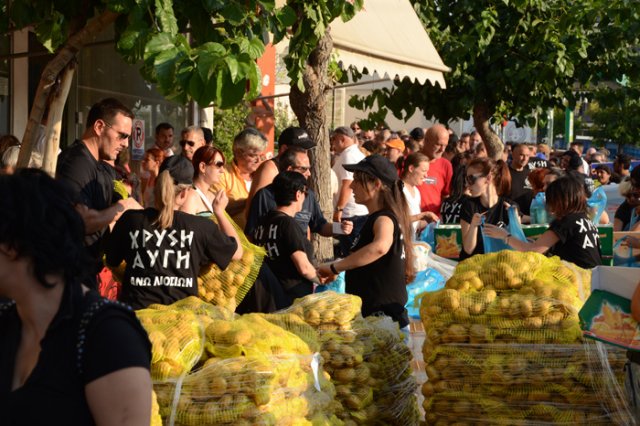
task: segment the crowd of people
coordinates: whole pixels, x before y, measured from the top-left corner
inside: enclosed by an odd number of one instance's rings
[[[279,135],[277,156],[266,159],[267,137],[250,127],[234,137],[231,159],[216,147],[209,130],[192,125],[182,130],[180,141],[174,145],[174,127],[167,122],[156,125],[154,145],[145,152],[139,179],[128,164],[128,147],[134,113],[117,99],[106,98],[91,106],[83,135],[59,154],[55,180],[33,169],[16,170],[9,160],[20,146],[16,139],[0,138],[3,163],[0,196],[13,207],[0,212],[0,297],[13,301],[0,304],[0,365],[6,366],[0,375],[0,408],[26,406],[29,397],[44,391],[56,374],[34,381],[48,361],[39,351],[54,359],[77,350],[62,344],[54,348],[55,338],[68,339],[80,322],[87,327],[86,350],[79,358],[85,367],[69,386],[75,386],[73,406],[83,407],[73,415],[101,418],[120,415],[137,421],[142,414],[122,401],[105,413],[104,384],[116,380],[128,392],[149,390],[149,342],[126,306],[140,309],[154,303],[168,304],[198,293],[197,277],[201,268],[215,263],[221,270],[242,257],[241,231],[252,242],[265,248],[266,256],[257,281],[242,306],[243,312],[280,310],[344,273],[346,292],[362,297],[362,315],[388,314],[406,332],[408,326],[406,285],[414,278],[413,242],[430,223],[460,224],[462,235],[461,260],[484,252],[483,235],[502,240],[516,250],[530,250],[552,254],[589,268],[601,263],[598,233],[587,201],[596,187],[618,182],[625,200],[613,217],[615,230],[640,230],[640,167],[630,171],[630,157],[618,155],[611,170],[605,163],[606,153],[589,149],[583,158],[581,145],[575,142],[568,151],[554,152],[546,145],[506,143],[501,158],[491,159],[478,132],[457,136],[443,125],[393,132],[388,129],[364,130],[356,123],[334,129],[330,135],[333,214],[324,216],[316,193],[308,186],[312,171],[309,154],[316,144],[303,128],[289,127]],[[551,220],[549,229],[533,243],[516,240],[506,231],[510,221],[531,223],[533,199],[543,191]],[[105,264],[115,267],[127,263],[118,302],[94,310],[98,275]],[[310,242],[312,234],[334,238],[334,260],[318,262]],[[100,320],[104,316],[117,317],[112,329]],[[111,353],[131,344],[124,358]],[[51,332],[49,346],[38,343]],[[39,233],[39,247],[33,246],[34,233]],[[96,319],[85,320],[84,313],[91,312]],[[97,354],[108,345],[112,350]],[[605,214],[600,223],[610,223]]]

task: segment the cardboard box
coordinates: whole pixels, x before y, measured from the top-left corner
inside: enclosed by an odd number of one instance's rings
[[[435,235],[435,246],[434,253],[442,257],[455,260],[459,259],[462,248],[462,241],[460,225],[439,225],[435,230],[434,237]]]
[[[579,313],[580,321],[584,336],[613,345],[640,352],[640,330],[637,322],[631,317],[631,299],[640,279],[639,269],[633,268],[598,266],[592,270],[592,293],[585,303]]]

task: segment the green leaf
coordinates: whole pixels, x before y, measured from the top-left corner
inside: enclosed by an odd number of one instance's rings
[[[225,4],[225,0],[202,0],[202,2],[208,12],[215,12],[223,8]]]
[[[225,109],[233,106],[240,102],[244,98],[246,84],[245,80],[240,80],[238,83],[233,81],[230,74],[226,69],[222,68],[221,71],[217,75],[215,103],[221,108]]]
[[[247,49],[247,52],[251,58],[256,59],[262,56],[265,50],[265,46],[259,38],[254,38],[250,40],[249,45]]]
[[[174,14],[173,7],[173,0],[155,0],[156,15],[160,22],[160,27],[164,32],[168,33],[172,36],[175,36],[178,32],[177,20]]]
[[[233,82],[237,82],[238,78],[238,73],[239,67],[238,60],[233,56],[227,56],[224,60],[227,65],[230,77]]]
[[[162,52],[169,50],[175,49],[173,38],[169,34],[165,33],[160,33],[153,36],[145,46],[144,59],[146,60]]]
[[[285,6],[280,9],[276,11],[276,17],[277,19],[283,27],[289,27],[293,25],[296,21],[297,17],[295,10],[286,4]]]
[[[249,84],[249,89],[247,95],[248,99],[254,99],[261,94],[261,70],[255,62],[251,62],[247,75],[247,77]]]
[[[197,67],[201,78],[205,81],[209,80],[227,53],[226,49],[220,44],[211,42],[200,46],[196,53],[198,58],[197,63]]]
[[[238,4],[234,3],[230,3],[222,10],[221,14],[230,24],[235,25],[240,25],[243,23],[245,16],[245,12]]]
[[[11,20],[16,27],[20,29],[24,28],[26,26],[31,24],[33,18],[36,14],[36,9],[28,1],[22,0],[18,0],[11,2],[10,13]]]
[[[175,74],[175,69],[176,61],[178,58],[178,49],[173,48],[159,53],[159,54],[154,57],[154,67],[159,84],[166,86],[170,86],[173,82]]]

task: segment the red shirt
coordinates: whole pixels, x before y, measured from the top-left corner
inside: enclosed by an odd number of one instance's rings
[[[431,211],[440,217],[440,209],[443,199],[449,195],[452,176],[452,166],[449,160],[442,157],[429,163],[429,169],[427,176],[422,184],[418,186],[421,197],[421,211]]]

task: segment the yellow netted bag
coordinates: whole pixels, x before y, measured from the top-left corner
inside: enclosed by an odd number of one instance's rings
[[[564,263],[558,257],[548,258],[536,253],[504,252],[475,256],[460,263],[442,291],[422,294],[420,311],[427,335],[426,342],[431,346],[444,343],[490,343],[494,342],[513,343],[571,343],[583,341],[577,314],[585,297],[585,281],[590,280],[590,273],[573,265]]]
[[[616,378],[610,371],[624,366],[624,352],[616,348],[609,354],[599,354],[596,343],[588,342],[583,344],[561,345],[526,345],[514,344],[488,345],[452,344],[439,346],[426,363],[426,370],[429,380],[422,387],[427,424],[442,422],[481,422],[489,419],[511,424],[628,424],[624,420],[631,416],[625,406],[623,393]]]
[[[157,310],[151,309],[136,310],[136,315],[147,332],[152,345],[151,373],[153,380],[158,381],[174,380],[189,372],[199,360],[204,350],[204,329],[197,315],[193,312],[167,309]]]
[[[159,405],[157,401],[157,397],[156,393],[152,389],[152,393],[151,395],[152,397],[151,416],[150,426],[161,426],[163,425],[162,418],[160,414],[160,409]]]
[[[349,330],[352,322],[356,317],[360,315],[362,303],[361,299],[357,296],[346,294],[339,294],[332,291],[326,291],[309,295],[295,300],[290,308],[280,312],[287,312],[292,313],[301,317],[310,325],[314,327],[319,331],[338,330]]]
[[[243,249],[243,255],[241,259],[231,261],[227,268],[223,271],[216,265],[212,264],[200,271],[198,282],[199,297],[208,302],[218,306],[222,306],[232,311],[240,304],[256,280],[266,252],[263,248],[250,243],[244,234],[243,230],[239,228],[231,218],[225,213],[237,232]],[[210,219],[217,223],[216,215],[211,215]]]
[[[300,357],[287,355],[274,357],[245,357],[225,359],[209,359],[202,368],[186,376],[181,384],[179,395],[174,405],[175,388],[166,389],[158,395],[160,405],[170,412],[168,418],[175,420],[175,425],[261,424],[276,425],[312,424],[306,417],[311,411],[310,400],[303,395],[315,382],[310,370],[311,357],[307,357],[305,363]],[[309,371],[305,371],[302,365],[309,365]],[[175,405],[175,411],[169,408]]]
[[[422,295],[420,312],[426,334],[423,352],[428,380],[422,387],[427,424],[471,423],[526,424],[625,424],[628,415],[618,381],[611,373],[615,360],[591,344],[583,343],[577,312],[589,294],[590,272],[554,257],[548,258],[540,254],[504,251],[485,255],[477,255],[458,264],[453,275],[442,290]]]
[[[236,314],[221,306],[216,306],[202,300],[194,296],[189,296],[170,305],[153,304],[148,306],[148,309],[165,310],[185,310],[196,314],[202,325],[205,330],[214,320],[232,320]]]
[[[245,314],[232,321],[215,320],[206,328],[206,350],[212,356],[220,358],[233,358],[243,356],[273,355],[288,354],[309,355],[313,353],[312,349],[306,342],[296,335],[269,321],[261,314]],[[310,333],[309,339],[313,338]]]

